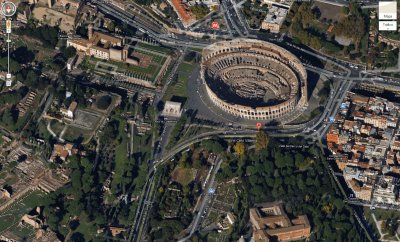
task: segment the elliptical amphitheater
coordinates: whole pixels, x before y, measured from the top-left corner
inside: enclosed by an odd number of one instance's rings
[[[201,68],[201,77],[206,87],[206,92],[214,104],[225,111],[231,114],[245,119],[258,120],[270,120],[290,116],[296,110],[301,110],[307,106],[307,74],[304,67],[297,57],[288,51],[278,46],[268,42],[258,40],[242,39],[236,39],[234,40],[214,43],[203,50]]]

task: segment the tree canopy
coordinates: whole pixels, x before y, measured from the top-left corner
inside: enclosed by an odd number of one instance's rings
[[[255,149],[257,153],[258,152],[262,150],[267,148],[269,143],[269,138],[265,132],[264,130],[259,130],[256,135]]]

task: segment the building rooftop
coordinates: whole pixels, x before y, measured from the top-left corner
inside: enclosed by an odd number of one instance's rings
[[[277,241],[288,241],[302,239],[307,237],[310,235],[311,229],[308,219],[306,215],[302,215],[296,218],[291,220],[286,213],[281,202],[276,202],[272,203],[266,203],[250,209],[250,220],[253,226],[253,239],[258,242],[259,241],[268,241],[271,239],[277,239]]]
[[[69,105],[68,111],[75,112],[76,109],[78,104],[76,103],[78,102],[74,101]]]
[[[264,20],[264,22],[281,25],[285,19],[288,12],[288,9],[283,7],[275,6],[274,5],[270,8],[269,9],[268,13],[266,16]]]
[[[180,18],[182,22],[185,26],[187,26],[194,22],[195,20],[194,18],[184,5],[182,0],[171,0],[172,5]]]
[[[367,97],[356,93],[348,92],[343,103],[346,103],[346,107],[341,110],[335,118],[335,122],[331,126],[326,137],[328,147],[337,158],[341,155],[348,158],[344,159],[335,158],[338,166],[343,172],[343,175],[350,189],[352,189],[357,198],[368,201],[372,200],[378,203],[386,203],[400,205],[400,203],[395,195],[398,191],[392,185],[393,173],[400,174],[400,166],[397,160],[400,152],[400,143],[398,139],[399,128],[398,123],[400,112],[400,104],[393,102],[381,97]]]

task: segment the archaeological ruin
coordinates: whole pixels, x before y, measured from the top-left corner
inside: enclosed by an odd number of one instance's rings
[[[301,110],[307,106],[307,74],[304,67],[298,58],[288,51],[274,44],[258,40],[244,39],[234,39],[236,40],[217,42],[203,49],[201,68],[201,77],[206,87],[207,94],[215,105],[229,113],[242,118],[254,120],[268,120],[277,119],[289,115],[296,110]]]

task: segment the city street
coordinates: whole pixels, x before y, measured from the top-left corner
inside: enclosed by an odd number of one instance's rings
[[[185,108],[197,110],[200,118],[220,123],[226,130],[203,133],[182,141],[166,153],[165,147],[168,142],[173,123],[167,123],[155,149],[155,159],[148,175],[147,182],[143,190],[136,215],[130,233],[130,241],[141,241],[143,230],[146,226],[149,212],[152,206],[154,197],[155,175],[157,168],[191,145],[216,136],[223,138],[238,137],[254,137],[256,130],[255,125],[258,121],[242,120],[235,116],[224,113],[213,105],[205,93],[204,85],[199,78],[199,67],[189,77],[187,93],[189,97]],[[330,126],[325,121],[331,117],[335,117],[346,94],[356,83],[366,82],[396,86],[400,87],[400,83],[396,80],[387,80],[376,74],[370,76],[365,70],[365,66],[351,63],[328,56],[315,51],[305,49],[289,42],[282,36],[278,34],[264,35],[268,40],[276,41],[295,49],[302,53],[316,57],[322,61],[336,66],[345,71],[345,74],[339,71],[333,72],[324,69],[311,63],[305,63],[307,70],[337,81],[339,85],[329,96],[322,114],[317,118],[301,124],[293,125],[287,124],[280,127],[266,127],[270,136],[285,136],[289,137],[299,135],[319,141],[323,140]],[[111,15],[147,34],[152,38],[167,46],[182,48],[183,52],[177,61],[172,73],[176,72],[177,67],[182,60],[187,48],[202,48],[207,46],[213,41],[193,38],[177,34],[173,36],[156,27],[157,25],[150,22],[144,22],[145,18],[139,18],[110,4],[100,4],[99,9]],[[223,11],[224,18],[227,23],[230,35],[253,38],[257,38],[248,28],[243,17],[236,4],[229,1],[224,1],[220,4]],[[190,233],[180,241],[188,240],[198,228],[204,208],[211,194],[205,192],[202,196],[202,204],[191,225]],[[171,81],[168,81],[160,93],[156,95],[156,102],[161,99]],[[220,163],[219,161],[212,174],[213,179]],[[212,179],[206,187],[214,186]],[[333,176],[337,175],[332,171]]]

